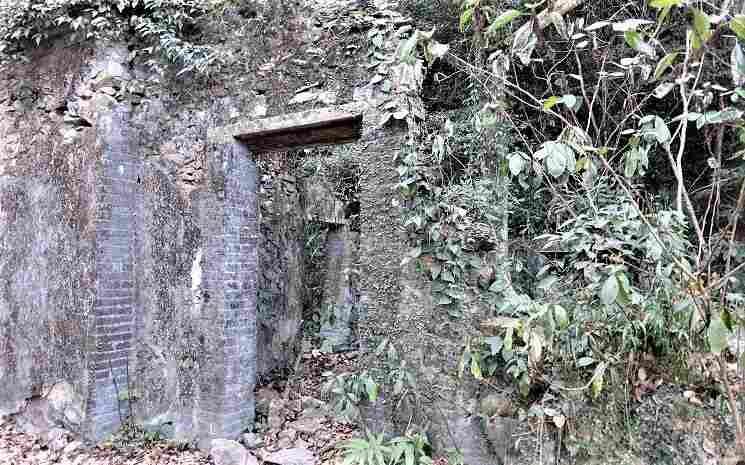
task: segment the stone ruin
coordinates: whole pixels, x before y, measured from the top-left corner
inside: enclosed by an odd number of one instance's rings
[[[363,116],[359,108],[324,109],[234,124],[208,130],[209,198],[194,203],[194,214],[202,231],[189,266],[175,271],[190,282],[191,306],[175,309],[178,314],[158,315],[157,301],[152,298],[154,273],[144,268],[168,267],[169,256],[157,256],[158,241],[177,239],[165,237],[156,240],[153,228],[163,227],[157,207],[168,208],[148,201],[142,159],[132,152],[125,108],[115,108],[98,137],[102,148],[101,161],[85,168],[84,188],[91,190],[94,233],[87,239],[93,252],[87,256],[85,278],[77,283],[85,298],[76,303],[87,310],[60,314],[50,308],[43,318],[7,329],[3,342],[6,354],[0,362],[0,372],[11,387],[0,398],[0,407],[7,412],[36,393],[57,406],[58,421],[96,442],[117,429],[130,412],[147,424],[169,427],[177,438],[205,441],[215,437],[234,438],[254,423],[254,390],[258,376],[274,368],[261,346],[275,343],[268,331],[286,332],[284,338],[291,342],[299,327],[297,319],[277,322],[292,329],[272,328],[262,331],[257,301],[268,281],[287,280],[287,275],[262,280],[260,192],[261,181],[254,154],[321,145],[351,143],[373,137],[376,130],[363,130]],[[348,231],[339,205],[332,201],[330,206],[309,205],[306,219],[336,225],[329,237],[329,272],[325,285],[325,305],[345,304],[336,317],[323,325],[322,334],[334,348],[344,348],[350,341],[351,307],[358,301],[350,270],[356,256],[357,233]],[[183,331],[197,331],[197,345],[188,356],[166,353],[174,348],[151,343],[153,328],[162,325],[181,325]],[[18,311],[32,313],[31,307],[48,305],[44,279],[34,280],[31,275],[51,271],[39,262],[26,267],[29,300],[14,302]],[[3,196],[0,205],[0,225],[10,230],[19,215],[9,187],[0,185]],[[39,333],[51,344],[22,352],[33,343],[24,339]],[[26,362],[36,357],[44,360],[43,366],[33,367]],[[144,406],[144,412],[129,411],[136,401]],[[15,195],[33,195],[17,189]],[[288,250],[296,255],[303,250]]]

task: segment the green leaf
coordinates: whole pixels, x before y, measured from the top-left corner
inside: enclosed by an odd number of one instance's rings
[[[441,43],[435,41],[431,41],[427,47],[428,55],[431,57],[430,62],[434,59],[438,59],[443,57],[449,50],[449,45]]]
[[[665,97],[674,89],[675,85],[673,82],[664,82],[657,86],[653,92],[654,97],[658,99],[662,99]]]
[[[593,375],[593,379],[591,387],[593,398],[597,398],[602,391],[604,382],[604,376],[606,365],[604,361],[597,366]]]
[[[548,154],[545,160],[546,166],[549,173],[552,176],[556,178],[560,177],[566,170],[566,160],[562,153],[558,151],[553,151]]]
[[[731,107],[720,111],[713,111],[707,112],[696,120],[697,126],[699,129],[704,126],[710,124],[718,124],[735,121],[741,118],[744,113],[741,111]]]
[[[508,164],[510,171],[513,176],[516,176],[520,174],[528,163],[526,159],[522,153],[517,152],[509,155],[508,158]]]
[[[637,50],[640,42],[642,41],[641,35],[638,31],[634,30],[629,30],[624,33],[624,38],[626,42],[632,49]]]
[[[483,375],[481,369],[480,364],[476,357],[472,356],[471,358],[471,362],[470,366],[471,368],[471,372],[475,378],[479,380],[483,379]]]
[[[640,158],[638,147],[635,147],[625,154],[624,163],[624,176],[628,178],[633,177],[637,170],[639,164]]]
[[[740,86],[745,84],[745,55],[738,40],[733,49],[731,55],[731,72],[733,80],[735,86]]]
[[[556,96],[552,96],[550,97],[544,101],[543,105],[543,109],[547,111],[548,110],[549,110],[562,101],[562,97]]]
[[[581,105],[581,100],[574,95],[568,94],[562,97],[562,103],[568,108],[573,111],[577,111]]]
[[[659,28],[665,21],[668,17],[673,7],[672,6],[668,6],[664,8],[663,8],[661,12],[659,13],[657,21],[658,26],[658,30],[660,29]]]
[[[490,351],[492,356],[499,354],[501,350],[503,345],[503,341],[501,337],[495,336],[491,336],[493,337],[488,337],[483,340],[490,346]]]
[[[667,69],[671,67],[677,58],[679,54],[678,52],[672,52],[664,56],[658,63],[655,70],[654,75],[654,79],[659,80]]]
[[[415,31],[405,42],[403,42],[399,50],[399,57],[403,62],[410,58],[413,54],[415,52],[419,37],[419,31]]]
[[[615,275],[611,275],[605,282],[601,289],[600,294],[601,301],[606,305],[610,305],[614,303],[618,296],[619,288],[618,281]]]
[[[542,354],[543,345],[543,341],[541,337],[534,328],[530,333],[530,350],[529,355],[530,359],[534,364],[540,362]]]
[[[672,137],[670,132],[664,120],[658,116],[655,116],[655,123],[654,132],[658,143],[663,144],[668,143]]]
[[[440,296],[437,301],[437,305],[443,306],[452,304],[452,299],[447,296]]]
[[[727,348],[730,331],[726,326],[720,315],[717,315],[712,317],[707,333],[708,340],[711,352],[715,354],[720,354],[723,350]]]
[[[558,325],[559,329],[564,329],[568,326],[569,322],[567,312],[565,308],[560,305],[554,305],[554,315],[556,322]]]
[[[503,352],[507,351],[508,352],[512,351],[513,345],[513,338],[514,328],[511,328],[511,327],[506,329],[505,333],[505,337],[503,347]]]
[[[624,33],[624,37],[627,44],[633,49],[637,51],[645,54],[654,58],[656,55],[654,47],[647,42],[642,39],[641,33],[635,30],[629,30]]]
[[[531,386],[530,378],[527,372],[525,372],[521,377],[519,383],[519,390],[521,394],[523,397],[527,397],[530,392],[530,384]]]
[[[365,382],[365,386],[368,398],[371,402],[375,402],[378,396],[378,384],[371,379],[366,377]]]
[[[535,157],[540,160],[543,160],[550,175],[557,178],[567,170],[571,171],[576,168],[576,159],[573,150],[567,145],[561,142],[549,141],[544,143],[541,149],[535,153]]]
[[[534,21],[532,20],[527,22],[516,31],[513,38],[511,53],[519,58],[522,64],[526,66],[530,63],[532,54],[538,42],[538,38],[533,29],[534,25]]]
[[[494,34],[502,28],[523,14],[520,11],[515,9],[511,9],[504,12],[497,17],[492,23],[487,30],[487,34]]]
[[[474,12],[474,8],[469,8],[464,10],[460,17],[460,28],[461,32],[465,31],[466,27],[470,25],[472,21]]]
[[[729,23],[729,27],[737,36],[741,40],[745,40],[745,15],[736,15]]]
[[[662,9],[673,6],[680,6],[683,0],[649,0],[649,6],[656,9]]]
[[[693,48],[698,49],[705,43],[708,41],[711,36],[711,21],[708,15],[699,9],[693,7],[693,29],[694,35]]]

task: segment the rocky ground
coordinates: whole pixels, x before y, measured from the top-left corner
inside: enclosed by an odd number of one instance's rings
[[[352,425],[337,421],[323,397],[321,386],[329,374],[347,370],[355,354],[329,355],[315,351],[303,355],[298,371],[289,381],[262,386],[257,392],[257,423],[255,431],[244,434],[239,441],[216,440],[209,451],[201,451],[183,444],[161,439],[144,431],[124,431],[94,448],[87,447],[73,434],[61,428],[42,431],[31,428],[22,416],[0,418],[0,465],[44,465],[48,464],[81,465],[165,465],[175,464],[254,465],[260,464],[300,465],[335,464],[340,460],[335,446],[353,436],[356,430]]]
[[[717,399],[703,390],[664,381],[655,375],[644,375],[628,394],[623,389],[611,390],[599,401],[590,403],[584,395],[555,397],[548,393],[528,407],[504,391],[484,397],[481,408],[490,411],[486,430],[492,444],[504,443],[506,453],[500,455],[502,463],[512,465],[594,464],[643,465],[737,465],[733,452],[733,424]],[[340,465],[342,461],[336,445],[360,433],[356,427],[337,419],[321,386],[332,376],[352,371],[357,353],[325,354],[312,350],[302,355],[289,379],[265,384],[256,391],[257,423],[254,431],[243,434],[239,441],[215,440],[207,451],[165,440],[141,430],[125,430],[94,448],[87,447],[73,434],[59,427],[43,430],[22,415],[0,418],[0,465],[139,465],[202,464],[225,465]],[[434,463],[447,465],[445,458],[439,458]],[[563,428],[555,428],[559,418]]]

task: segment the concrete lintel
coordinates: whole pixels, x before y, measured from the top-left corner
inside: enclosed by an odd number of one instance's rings
[[[258,120],[246,120],[227,126],[210,130],[208,136],[211,142],[221,144],[237,140],[246,144],[253,152],[272,151],[281,151],[298,148],[322,145],[342,144],[357,141],[362,135],[362,112],[349,108],[324,108],[262,119]]]

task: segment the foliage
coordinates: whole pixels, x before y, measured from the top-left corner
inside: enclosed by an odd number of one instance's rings
[[[444,131],[429,134],[420,146],[432,148],[409,152],[401,161],[398,169],[401,180],[399,186],[403,196],[409,203],[405,225],[412,231],[420,234],[422,238],[418,246],[403,260],[417,259],[419,267],[432,279],[437,304],[444,307],[454,316],[458,316],[461,305],[469,301],[470,296],[489,289],[495,272],[492,252],[498,243],[503,214],[501,186],[496,177],[482,175],[497,166],[506,154],[507,135],[500,136],[501,144],[492,148],[493,152],[485,155],[478,142],[486,130],[478,127],[480,120],[477,115],[454,122],[447,119]]]
[[[133,50],[131,58],[140,55],[148,59],[147,64],[155,68],[161,67],[153,55],[159,55],[182,68],[181,72],[193,71],[206,73],[220,57],[214,49],[194,43],[187,38],[201,19],[220,5],[223,0],[106,0],[102,1],[82,0],[25,0],[0,3],[0,59],[22,58],[24,50],[33,45],[37,46],[59,37],[66,37],[71,43],[99,40],[120,40],[135,37],[142,48]]]
[[[432,282],[436,302],[457,319],[463,307],[478,308],[487,303],[492,313],[465,343],[460,368],[480,380],[504,372],[515,379],[524,395],[536,384],[552,386],[556,391],[586,389],[596,398],[604,388],[609,370],[644,351],[662,355],[706,349],[719,356],[723,374],[719,377],[733,402],[725,371],[725,354],[732,331],[742,319],[742,272],[734,262],[743,247],[736,238],[740,213],[745,205],[745,185],[737,192],[743,173],[745,55],[738,40],[745,39],[745,16],[733,16],[681,1],[653,1],[612,12],[592,12],[593,21],[571,17],[571,2],[519,2],[510,6],[492,0],[463,0],[458,27],[472,39],[470,56],[458,57],[445,45],[432,43],[433,34],[412,30],[397,51],[397,62],[383,61],[409,84],[403,95],[420,90],[430,57],[445,59],[472,83],[468,117],[441,119],[426,135],[418,131],[416,105],[398,97],[385,104],[382,125],[396,119],[408,121],[412,138],[399,154],[400,189],[408,212],[405,224],[417,240],[403,263],[413,260]],[[535,262],[523,265],[515,253],[515,269],[532,268],[531,289],[523,288],[497,265],[507,260],[502,251],[508,240],[506,216],[516,211],[519,216],[510,223]],[[569,388],[560,381],[568,371],[586,379],[581,386]],[[745,450],[745,433],[735,411],[740,446]],[[722,62],[729,64],[729,76],[716,71]],[[387,82],[379,70],[372,84]],[[372,32],[373,42],[384,33]]]
[[[379,391],[379,385],[366,371],[358,374],[344,373],[332,377],[323,385],[323,392],[331,394],[334,400],[333,401],[334,411],[343,418],[351,421],[359,417],[359,404],[364,401],[375,402],[377,399]]]
[[[571,17],[571,2],[525,4],[508,7],[490,0],[464,0],[459,21],[462,30],[472,35],[473,46],[480,51],[467,58],[454,57],[481,92],[483,107],[507,108],[509,127],[522,147],[506,156],[507,169],[496,174],[513,182],[514,212],[530,208],[538,195],[547,201],[539,222],[544,234],[534,235],[535,227],[512,222],[534,253],[540,254],[536,289],[522,289],[505,276],[488,289],[500,295],[493,302],[494,315],[482,323],[482,332],[466,341],[460,369],[479,379],[496,374],[502,366],[517,381],[524,395],[535,382],[565,390],[554,367],[585,375],[586,382],[578,389],[589,389],[595,397],[602,391],[607,370],[640,352],[676,353],[706,349],[719,356],[722,383],[733,407],[736,403],[726,375],[724,356],[732,332],[742,319],[742,272],[733,262],[741,246],[736,233],[745,200],[745,184],[738,190],[743,172],[742,142],[745,57],[739,41],[745,38],[745,17],[679,1],[633,2],[617,12],[592,11],[595,21]],[[745,452],[745,433],[736,408],[732,407],[741,452]],[[717,71],[722,63],[728,63],[729,76]]]
[[[383,434],[373,434],[368,432],[366,439],[356,438],[341,444],[338,448],[344,452],[344,465],[428,465],[432,463],[430,456],[431,447],[426,436],[420,433],[411,433],[386,441]]]
[[[395,398],[400,401],[409,396],[418,397],[417,381],[413,371],[408,365],[407,361],[401,357],[394,343],[388,339],[384,339],[378,346],[375,352],[378,364],[371,371],[366,370],[356,373],[343,373],[333,377],[324,384],[323,391],[332,395],[335,412],[346,420],[353,420],[359,417],[359,405],[365,402],[374,403],[379,398],[381,390],[385,388]]]

